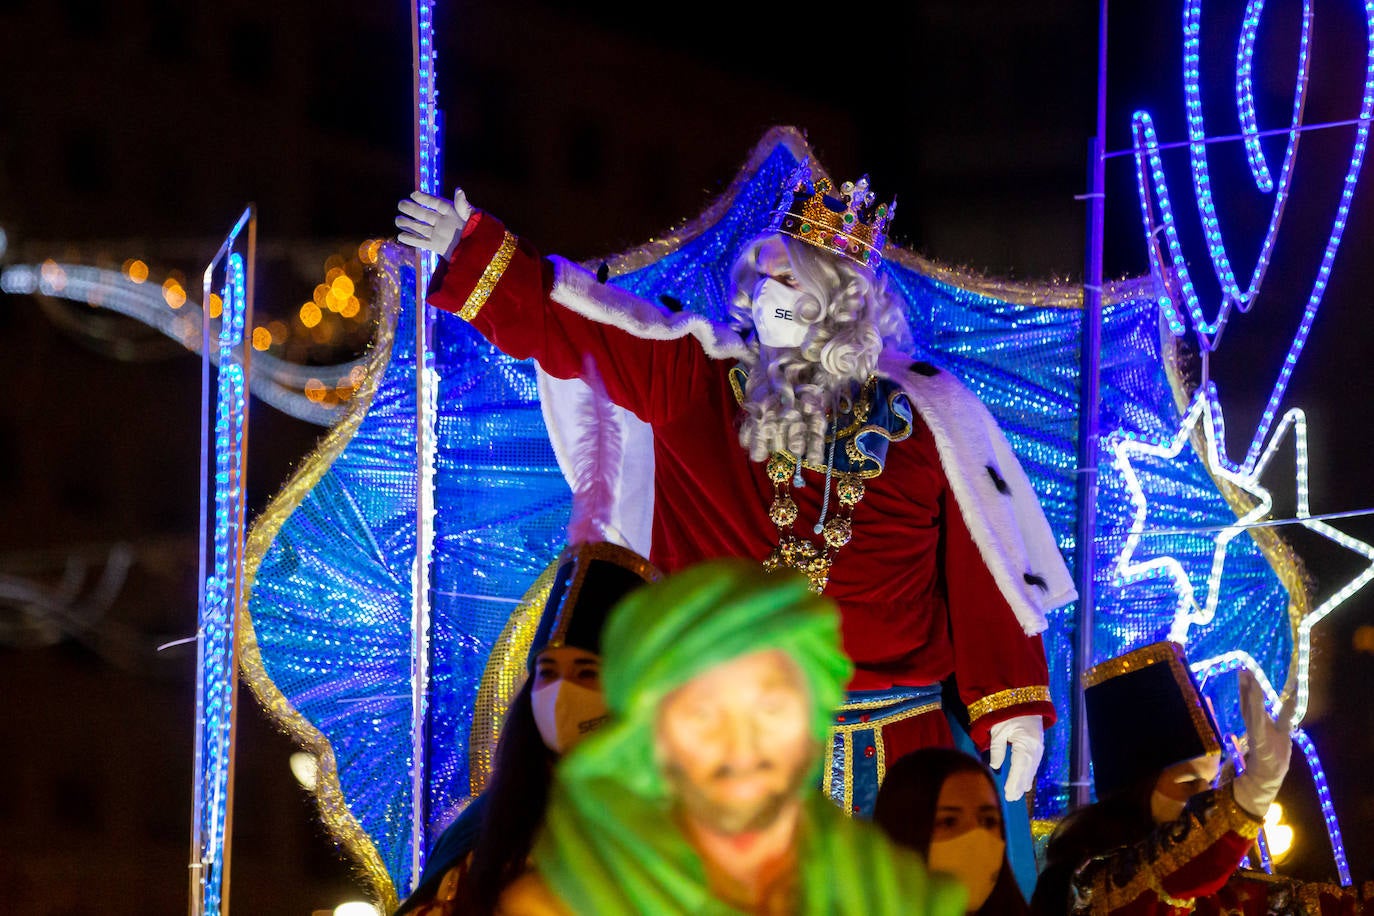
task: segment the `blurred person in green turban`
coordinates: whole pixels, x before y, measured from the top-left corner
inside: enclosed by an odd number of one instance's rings
[[[614,609],[603,633],[602,683],[611,720],[559,762],[544,824],[532,854],[533,869],[504,892],[498,910],[507,916],[539,914],[803,914],[937,916],[963,914],[965,891],[954,881],[928,874],[919,856],[894,845],[869,822],[848,817],[817,789],[829,735],[830,714],[840,701],[853,666],[841,649],[838,610],[834,602],[812,592],[804,575],[785,570],[770,574],[748,560],[724,559],[702,563],[638,590]]]

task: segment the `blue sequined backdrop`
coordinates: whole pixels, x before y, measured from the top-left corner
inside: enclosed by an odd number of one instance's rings
[[[409,887],[410,570],[414,549],[413,290],[409,289],[396,327],[396,345],[375,399],[352,441],[284,525],[263,558],[250,606],[265,670],[282,694],[328,739],[337,757],[340,788],[355,819],[377,848],[396,887]],[[570,497],[544,432],[532,363],[507,359],[454,316],[440,315],[435,329],[439,385],[436,543],[433,560],[433,641],[429,792],[430,836],[468,790],[467,746],[477,686],[488,654],[514,605],[562,547]],[[1074,562],[1075,478],[1081,310],[1025,306],[965,290],[889,260],[887,267],[909,304],[920,357],[950,369],[989,404],[1036,486],[1066,558]],[[738,247],[763,225],[774,195],[797,160],[781,143],[742,176],[730,206],[713,224],[673,252],[610,281],[650,299],[665,295],[714,318],[723,315],[726,269]],[[1102,328],[1102,428],[1171,439],[1180,420],[1160,350],[1158,305],[1148,295],[1110,302]],[[1195,631],[1188,650],[1195,659],[1243,647],[1282,684],[1291,647],[1285,588],[1250,536],[1231,541],[1215,621]],[[1177,596],[1167,578],[1118,585],[1113,568],[1132,518],[1132,503],[1105,454],[1099,482],[1095,662],[1168,635]],[[1172,461],[1139,459],[1136,473],[1151,480],[1149,528],[1182,529],[1231,524],[1236,517],[1191,448]],[[1045,636],[1053,697],[1063,720],[1050,731],[1035,798],[1035,816],[1054,818],[1067,808],[1069,695],[1075,606],[1054,610]],[[1135,557],[1176,556],[1204,595],[1214,544],[1209,534],[1148,537]],[[1223,722],[1236,721],[1232,701],[1218,704]]]

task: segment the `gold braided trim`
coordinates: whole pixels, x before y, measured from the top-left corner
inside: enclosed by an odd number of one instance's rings
[[[1009,707],[1028,703],[1043,702],[1052,702],[1049,686],[1029,686],[1003,690],[976,700],[968,706],[968,714],[971,721],[976,720],[986,715]]]
[[[492,259],[488,264],[462,309],[458,313],[461,318],[467,321],[473,320],[485,304],[511,262],[518,243],[517,237],[505,230],[502,242]]]
[[[930,703],[870,719],[866,722],[859,722],[830,725],[831,736],[851,733],[871,729],[877,731],[885,726],[941,709],[942,705],[938,700]],[[844,707],[848,709],[861,708],[860,704]]]
[[[1092,860],[1080,870],[1079,875],[1091,874],[1088,896],[1092,912],[1116,912],[1149,892],[1168,905],[1191,910],[1194,900],[1174,898],[1163,889],[1162,880],[1198,858],[1227,833],[1234,833],[1247,840],[1254,840],[1262,823],[1239,806],[1229,788],[1213,790],[1212,804],[1201,812],[1187,811],[1184,816],[1188,819],[1186,834],[1176,840],[1167,834],[1152,858],[1140,860],[1138,871],[1123,885],[1113,888],[1110,880],[1113,869],[1107,857]],[[1116,855],[1125,854],[1125,850],[1117,850]]]
[[[1181,646],[1171,641],[1159,641],[1098,664],[1085,672],[1082,679],[1085,690],[1116,677],[1157,664],[1165,664],[1173,677],[1188,710],[1194,729],[1206,752],[1221,752],[1219,738],[1203,706],[1203,702],[1194,685]]]
[[[364,379],[339,419],[254,521],[246,539],[244,566],[244,612],[238,616],[237,630],[242,652],[240,662],[240,674],[265,712],[303,749],[317,760],[318,778],[313,794],[323,826],[352,858],[376,905],[384,912],[392,912],[399,902],[396,889],[374,842],[354,817],[340,785],[336,759],[329,740],[292,705],[266,672],[249,608],[257,570],[284,523],[344,451],[371,406],[379,382],[389,364],[397,316],[401,307],[398,277],[390,270],[379,270],[375,278],[378,319]],[[391,264],[394,260],[387,257],[378,263]]]

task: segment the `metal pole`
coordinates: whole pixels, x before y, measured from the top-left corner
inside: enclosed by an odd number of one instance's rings
[[[1081,393],[1078,438],[1079,445],[1077,491],[1079,517],[1076,538],[1078,602],[1071,691],[1072,703],[1072,744],[1070,750],[1070,795],[1072,807],[1081,807],[1091,801],[1090,757],[1081,677],[1093,658],[1095,548],[1100,426],[1098,413],[1103,279],[1107,62],[1107,0],[1101,0],[1099,13],[1098,84],[1095,133],[1090,145],[1091,190],[1087,195],[1089,206],[1086,265],[1083,298],[1083,331],[1081,357]]]

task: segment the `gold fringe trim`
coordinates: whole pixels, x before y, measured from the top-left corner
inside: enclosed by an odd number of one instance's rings
[[[711,202],[699,216],[641,246],[603,258],[592,258],[581,263],[592,271],[605,262],[611,277],[633,272],[672,254],[714,225],[727,213],[742,189],[778,146],[786,147],[798,161],[810,156],[819,173],[828,173],[819,164],[803,133],[792,126],[776,126],[768,130],[756,146],[726,192]],[[999,299],[1016,305],[1061,308],[1083,308],[1083,283],[1066,278],[1035,282],[1027,282],[989,276],[976,270],[942,264],[888,241],[883,257],[941,283],[970,293]],[[1153,281],[1147,277],[1112,281],[1104,285],[1103,305],[1153,294]]]
[[[240,669],[242,677],[271,719],[290,737],[317,760],[318,778],[313,794],[324,827],[353,859],[357,870],[370,889],[374,904],[389,914],[399,905],[396,888],[374,843],[351,812],[340,784],[336,759],[328,739],[292,705],[266,673],[250,613],[239,615],[238,633],[242,649]],[[376,300],[380,305],[378,323],[367,365],[366,376],[340,418],[253,523],[247,538],[244,566],[244,607],[248,609],[257,571],[282,526],[347,447],[371,405],[378,385],[389,363],[400,306],[399,277],[387,270],[376,272]]]

